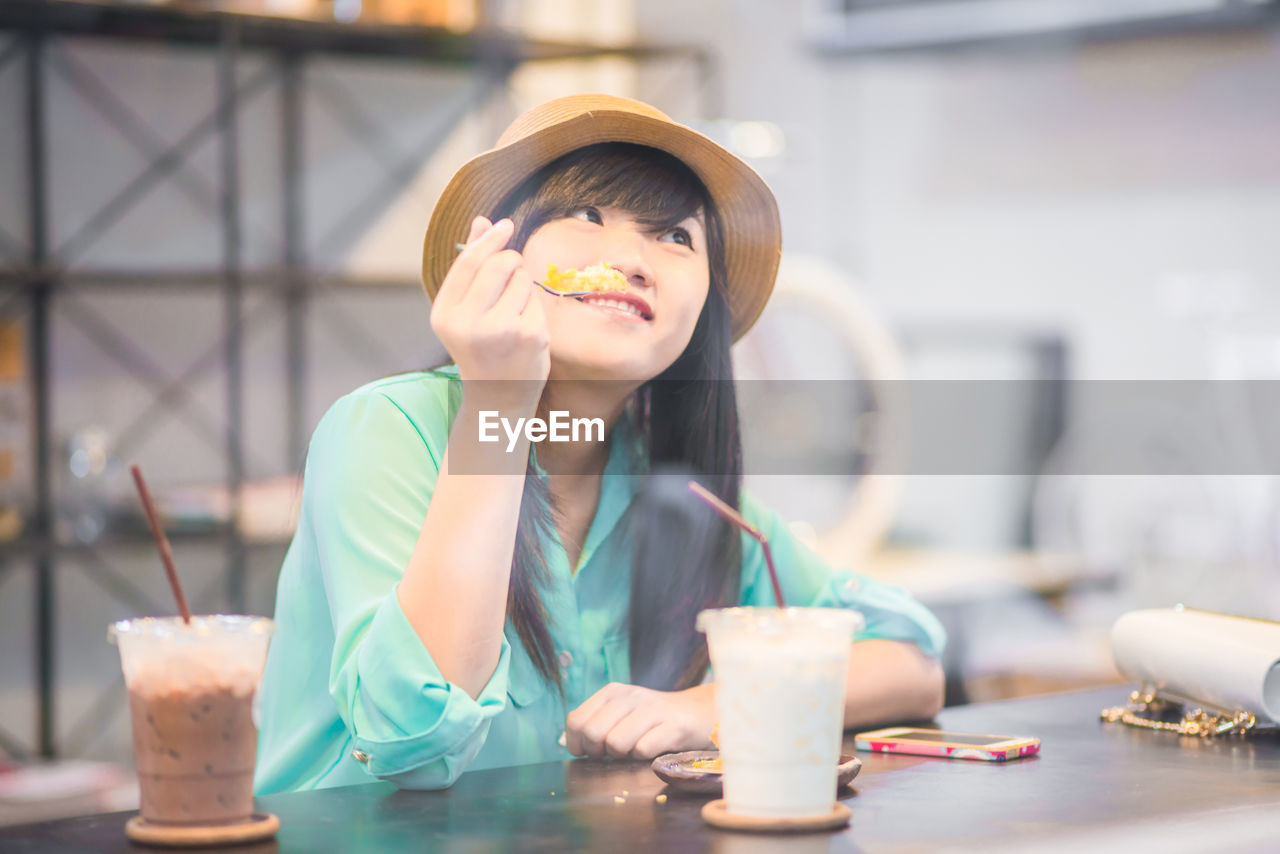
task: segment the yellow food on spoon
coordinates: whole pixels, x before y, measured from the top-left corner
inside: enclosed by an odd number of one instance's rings
[[[601,292],[626,290],[628,285],[626,277],[619,271],[602,262],[579,270],[571,268],[562,271],[554,264],[549,264],[544,284],[551,289],[565,292],[588,291]]]

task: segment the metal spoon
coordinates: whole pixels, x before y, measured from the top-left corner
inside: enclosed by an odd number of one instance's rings
[[[597,292],[588,290],[584,291],[564,291],[555,289],[537,280],[533,280],[534,283],[550,294],[561,297],[568,297],[580,299],[586,295],[592,294]],[[455,247],[457,251],[461,251],[466,248],[466,244],[460,243],[456,243]]]

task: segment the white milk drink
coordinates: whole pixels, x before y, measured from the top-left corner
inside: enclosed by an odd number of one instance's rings
[[[697,628],[707,634],[716,685],[724,795],[730,814],[758,817],[793,817],[825,815],[834,808],[843,725],[844,700],[851,643],[864,618],[856,612],[831,608],[731,608],[703,611],[698,615]]]

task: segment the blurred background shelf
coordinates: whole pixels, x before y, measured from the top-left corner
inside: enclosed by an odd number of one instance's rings
[[[514,32],[483,26],[464,32],[436,26],[335,21],[331,15],[326,19],[218,10],[218,4],[176,4],[156,5],[140,2],[81,2],[77,0],[8,0],[0,6],[0,29],[65,36],[87,36],[179,46],[224,47],[230,31],[240,48],[286,51],[291,53],[406,60],[468,68],[478,63],[516,65],[528,62],[606,57],[645,58],[701,53],[698,49],[666,46],[580,44],[526,38]],[[323,4],[313,4],[317,13]]]
[[[152,270],[65,271],[54,268],[12,266],[0,272],[0,285],[10,290],[11,295],[52,280],[61,289],[151,289],[164,290],[226,287],[226,275],[217,271],[181,270],[156,271]],[[302,285],[313,289],[336,288],[414,290],[422,287],[420,281],[407,279],[397,280],[373,277],[359,277],[278,269],[243,273],[239,282],[245,290],[278,290],[291,286]]]

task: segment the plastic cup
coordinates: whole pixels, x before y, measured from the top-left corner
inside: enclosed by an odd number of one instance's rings
[[[226,825],[249,821],[254,813],[253,780],[257,741],[255,700],[274,623],[267,617],[215,615],[193,617],[189,626],[180,618],[141,618],[116,622],[109,627],[108,638],[119,647],[129,699],[135,760],[140,784],[140,813],[147,823],[190,826]]]
[[[697,629],[706,633],[715,678],[724,792],[728,812],[744,817],[793,818],[830,814],[835,805],[848,663],[853,635],[864,623],[861,613],[843,609],[790,607],[786,608],[733,608],[701,611],[697,618]]]

